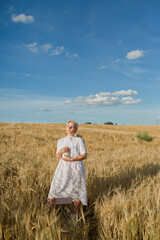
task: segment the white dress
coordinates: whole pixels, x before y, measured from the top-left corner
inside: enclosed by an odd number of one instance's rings
[[[83,163],[83,161],[78,161],[68,162],[62,159],[60,159],[54,175],[52,181],[48,197],[48,199],[52,198],[56,198],[55,204],[66,204],[71,203],[76,199],[81,201],[83,205],[87,206],[87,197],[86,182],[85,171]],[[82,154],[87,153],[87,152],[83,139],[79,137],[73,136],[68,136],[59,140],[57,146],[57,153],[61,148],[65,147],[69,147],[70,149],[70,157],[73,158],[77,156]]]

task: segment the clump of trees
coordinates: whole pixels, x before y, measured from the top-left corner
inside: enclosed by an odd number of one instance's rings
[[[115,123],[108,121],[110,122],[104,122],[104,125],[119,125],[117,123],[113,124]],[[92,124],[92,122],[86,122],[83,124]],[[96,124],[95,122],[94,124]]]
[[[93,124],[91,122],[87,122],[84,124]]]
[[[104,122],[104,125],[113,125],[113,122]]]

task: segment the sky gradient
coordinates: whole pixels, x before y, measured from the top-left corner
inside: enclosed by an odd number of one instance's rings
[[[0,5],[0,101],[0,122],[49,123],[63,123],[70,119],[74,119],[80,123],[90,122],[100,124],[109,121],[119,124],[131,125],[151,125],[160,124],[160,26],[160,1],[137,0],[133,1],[127,0],[91,0],[48,0],[44,1],[40,0],[26,1],[11,0],[7,1],[1,0]]]

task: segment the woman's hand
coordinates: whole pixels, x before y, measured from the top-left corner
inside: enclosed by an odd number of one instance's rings
[[[59,160],[62,158],[63,153],[71,151],[70,150],[70,148],[68,147],[63,147],[63,148],[59,150],[59,151],[56,155],[56,159]]]
[[[66,152],[69,152],[70,150],[70,148],[68,147],[64,147],[58,151],[60,152],[58,153],[62,154]]]

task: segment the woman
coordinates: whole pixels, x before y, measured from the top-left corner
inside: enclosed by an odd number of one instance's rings
[[[54,204],[66,204],[74,202],[74,212],[73,216],[76,220],[76,214],[78,214],[81,204],[87,206],[87,199],[86,182],[84,165],[82,160],[87,158],[87,151],[83,139],[79,137],[75,136],[78,129],[78,123],[72,120],[69,120],[66,125],[67,136],[59,140],[57,146],[56,159],[59,160],[59,163],[54,174],[51,185],[47,201],[50,210]]]

